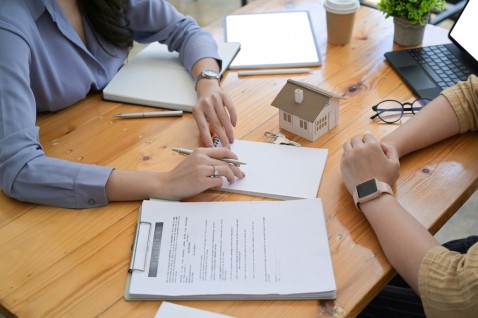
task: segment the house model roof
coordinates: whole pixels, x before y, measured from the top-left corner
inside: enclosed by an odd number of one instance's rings
[[[344,97],[303,82],[296,81],[289,79],[271,104],[273,106],[283,111],[294,115],[309,122],[313,122],[321,112],[325,106],[327,106],[331,97],[340,99],[344,99]],[[295,101],[295,89],[299,89],[303,90],[303,100],[300,104]]]

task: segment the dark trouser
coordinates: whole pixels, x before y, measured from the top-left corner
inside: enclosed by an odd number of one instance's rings
[[[382,318],[425,317],[424,310],[420,298],[398,274],[372,301],[358,316],[360,318],[367,318],[378,317]],[[453,240],[442,245],[450,250],[465,254],[471,246],[478,242],[478,236],[470,236],[469,238]]]

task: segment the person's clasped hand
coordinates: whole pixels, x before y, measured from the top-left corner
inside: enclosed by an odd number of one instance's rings
[[[367,133],[362,137],[356,136],[343,144],[343,155],[341,161],[341,171],[343,180],[349,192],[352,194],[355,190],[356,185],[374,178],[391,185],[398,179],[400,166],[398,155],[394,148],[388,145],[378,142],[371,134]]]
[[[202,80],[197,83],[198,102],[194,107],[192,112],[198,127],[201,139],[206,147],[213,147],[213,142],[210,129],[218,136],[223,146],[229,149],[234,140],[234,134],[233,127],[235,127],[237,122],[237,116],[234,104],[228,94],[223,91],[217,80]]]
[[[186,156],[184,160],[172,170],[164,174],[164,178],[162,181],[163,187],[160,198],[170,200],[180,200],[184,198],[190,197],[211,188],[218,188],[223,186],[223,177],[231,184],[235,182],[235,177],[242,179],[245,175],[238,166],[219,160],[225,158],[238,159],[234,153],[225,147],[218,148],[198,148],[190,155]]]

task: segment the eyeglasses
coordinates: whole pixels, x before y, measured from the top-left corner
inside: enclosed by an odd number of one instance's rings
[[[377,116],[382,121],[386,123],[395,123],[402,119],[403,116],[411,116],[418,112],[432,100],[426,99],[418,99],[410,103],[408,102],[402,103],[396,100],[385,100],[373,106],[372,105],[372,110],[377,113],[369,118],[374,120]]]

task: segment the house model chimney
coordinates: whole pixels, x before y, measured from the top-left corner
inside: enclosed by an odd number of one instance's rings
[[[295,98],[295,102],[299,104],[302,103],[303,99],[303,90],[298,88],[294,90]]]

